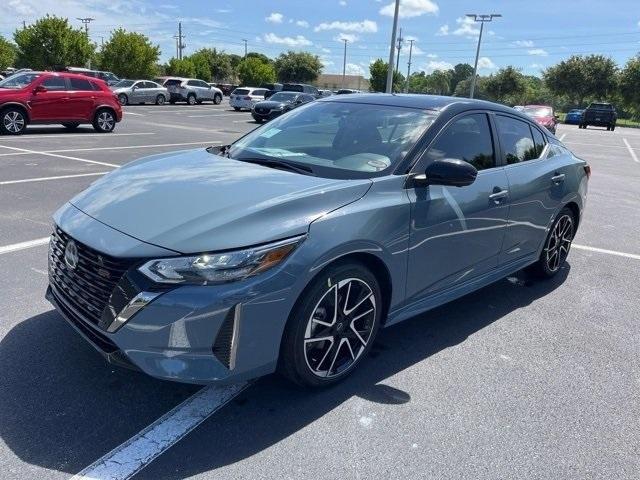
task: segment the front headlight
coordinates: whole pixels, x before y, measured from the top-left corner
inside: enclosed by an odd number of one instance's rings
[[[207,285],[237,281],[265,271],[279,264],[304,240],[305,235],[261,246],[229,252],[219,253],[205,253],[200,255],[157,259],[148,261],[138,269],[144,275],[155,282],[171,284],[184,284]]]

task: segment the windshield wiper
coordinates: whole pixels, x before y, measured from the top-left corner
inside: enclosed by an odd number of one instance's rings
[[[294,171],[294,172],[306,175],[317,176],[310,167],[292,163],[282,160],[278,160],[262,158],[234,158],[234,160],[257,164],[273,168],[278,168],[286,170]]]

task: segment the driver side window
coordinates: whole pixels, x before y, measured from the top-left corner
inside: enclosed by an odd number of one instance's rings
[[[447,126],[431,146],[423,158],[423,162],[425,167],[433,161],[448,158],[463,160],[474,166],[478,171],[495,167],[495,155],[489,122],[486,114],[478,113],[463,116]]]

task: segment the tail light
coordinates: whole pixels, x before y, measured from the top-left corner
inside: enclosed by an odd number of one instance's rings
[[[250,96],[246,96],[242,98],[245,100],[251,100],[251,97]]]
[[[591,169],[590,165],[586,165],[583,167],[588,179],[590,179],[591,173]]]

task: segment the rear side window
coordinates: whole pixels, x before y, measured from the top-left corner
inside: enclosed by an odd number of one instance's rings
[[[169,79],[171,80],[167,80],[164,85],[167,87],[170,86],[179,86],[182,82],[181,80],[173,79]]]
[[[46,79],[40,84],[50,91],[57,91],[66,90],[66,84],[64,78],[58,76],[54,76]]]
[[[245,95],[249,94],[249,90],[247,89],[235,89],[232,93],[232,94],[237,95]]]
[[[89,80],[78,78],[70,78],[70,86],[71,90],[82,91],[90,91],[94,90]]]
[[[251,95],[260,96],[264,96],[264,95],[266,91],[265,89],[256,89],[252,91]]]
[[[463,160],[471,164],[478,170],[495,167],[495,158],[490,126],[486,114],[479,113],[467,115],[454,121],[452,124],[448,125],[442,133],[436,140],[427,153],[427,164],[433,161],[445,158]]]
[[[507,164],[512,164],[537,158],[536,147],[533,140],[531,130],[528,123],[514,118],[501,115],[495,115],[496,122],[504,159]]]
[[[533,140],[535,148],[535,158],[539,158],[543,151],[546,143],[543,135],[537,128],[530,126],[532,132]]]

